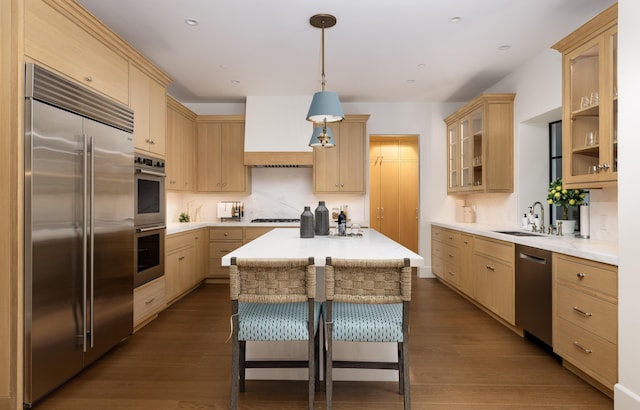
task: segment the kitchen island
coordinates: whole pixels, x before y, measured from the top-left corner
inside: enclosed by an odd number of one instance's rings
[[[326,257],[362,259],[397,259],[409,258],[412,267],[423,266],[424,258],[378,232],[372,229],[362,229],[362,236],[316,236],[312,238],[300,238],[299,229],[276,228],[226,255],[222,259],[222,266],[229,266],[233,257],[240,258],[299,258],[314,257],[317,273],[317,300],[324,300],[324,268]],[[374,356],[376,360],[393,362],[397,360],[397,345],[393,343],[363,343],[334,341],[334,360],[370,360]],[[252,342],[247,344],[247,359],[265,360],[298,359],[306,357],[306,342]],[[361,369],[334,369],[334,380],[397,381],[397,370],[382,370],[372,371]],[[247,369],[246,379],[304,380],[307,376],[305,369]]]

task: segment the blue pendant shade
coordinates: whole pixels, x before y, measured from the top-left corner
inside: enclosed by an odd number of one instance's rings
[[[317,147],[330,148],[335,146],[335,141],[331,129],[327,127],[319,127],[314,128],[312,136],[308,146],[313,147]]]
[[[332,122],[342,121],[344,118],[344,113],[337,93],[329,91],[321,91],[314,94],[306,119],[315,123]]]

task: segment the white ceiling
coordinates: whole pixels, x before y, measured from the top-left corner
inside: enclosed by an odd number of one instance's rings
[[[168,74],[174,80],[167,91],[180,102],[244,102],[246,96],[310,95],[320,89],[321,55],[321,30],[309,25],[309,17],[319,13],[329,13],[337,18],[337,26],[325,30],[325,55],[326,89],[337,92],[343,102],[372,102],[465,101],[472,98],[615,2],[609,0],[261,0],[76,0]],[[200,24],[192,28],[183,22],[189,18],[198,20]],[[512,46],[507,52],[498,50],[503,44]],[[451,17],[462,17],[458,23],[448,22]]]

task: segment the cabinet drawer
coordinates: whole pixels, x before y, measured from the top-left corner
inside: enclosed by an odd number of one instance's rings
[[[434,257],[432,253],[431,268],[433,273],[438,276],[441,277],[443,276],[444,268],[444,266],[442,258],[438,257]]]
[[[617,267],[615,266],[559,254],[554,254],[556,257],[554,263],[554,268],[556,272],[556,278],[573,284],[579,287],[593,291],[604,293],[617,299]]]
[[[590,333],[583,329],[563,319],[558,317],[556,330],[553,343],[555,352],[594,378],[612,389],[617,380],[617,347],[616,345]]]
[[[243,241],[243,228],[239,227],[234,227],[232,228],[213,228],[209,230],[209,237],[210,241],[219,240],[236,240]]]
[[[242,246],[242,241],[229,241],[227,242],[209,242],[209,258],[220,258],[225,255]]]
[[[445,234],[445,229],[440,227],[435,226],[431,226],[431,237],[432,241],[440,241],[444,240]]]
[[[138,287],[134,291],[134,310],[133,314],[134,328],[136,326],[146,319],[162,310],[166,306],[165,293],[165,280],[164,276]]]
[[[475,253],[480,253],[488,255],[494,258],[500,259],[509,263],[510,264],[514,264],[514,244],[509,242],[494,240],[476,236],[473,243]]]
[[[592,333],[602,337],[613,343],[617,343],[617,305],[567,287],[561,285],[557,287],[557,315],[562,318]]]
[[[454,265],[459,267],[461,259],[461,250],[458,248],[447,243],[443,248],[443,253],[442,257],[444,261],[446,266]]]
[[[193,233],[189,232],[190,233],[168,235],[166,238],[166,243],[165,245],[167,253],[186,247],[193,246]]]
[[[433,243],[432,241],[432,257],[442,258],[444,254],[444,249],[445,245],[438,241],[434,241]]]
[[[445,230],[443,233],[443,242],[452,246],[459,247],[461,242],[461,233],[457,231],[449,230]]]

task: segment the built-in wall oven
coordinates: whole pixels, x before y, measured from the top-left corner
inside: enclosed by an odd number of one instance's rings
[[[164,271],[164,251],[166,224],[165,199],[165,165],[164,160],[141,154],[135,154],[135,251],[135,259],[136,273],[134,277],[134,287],[139,286],[163,275]]]

